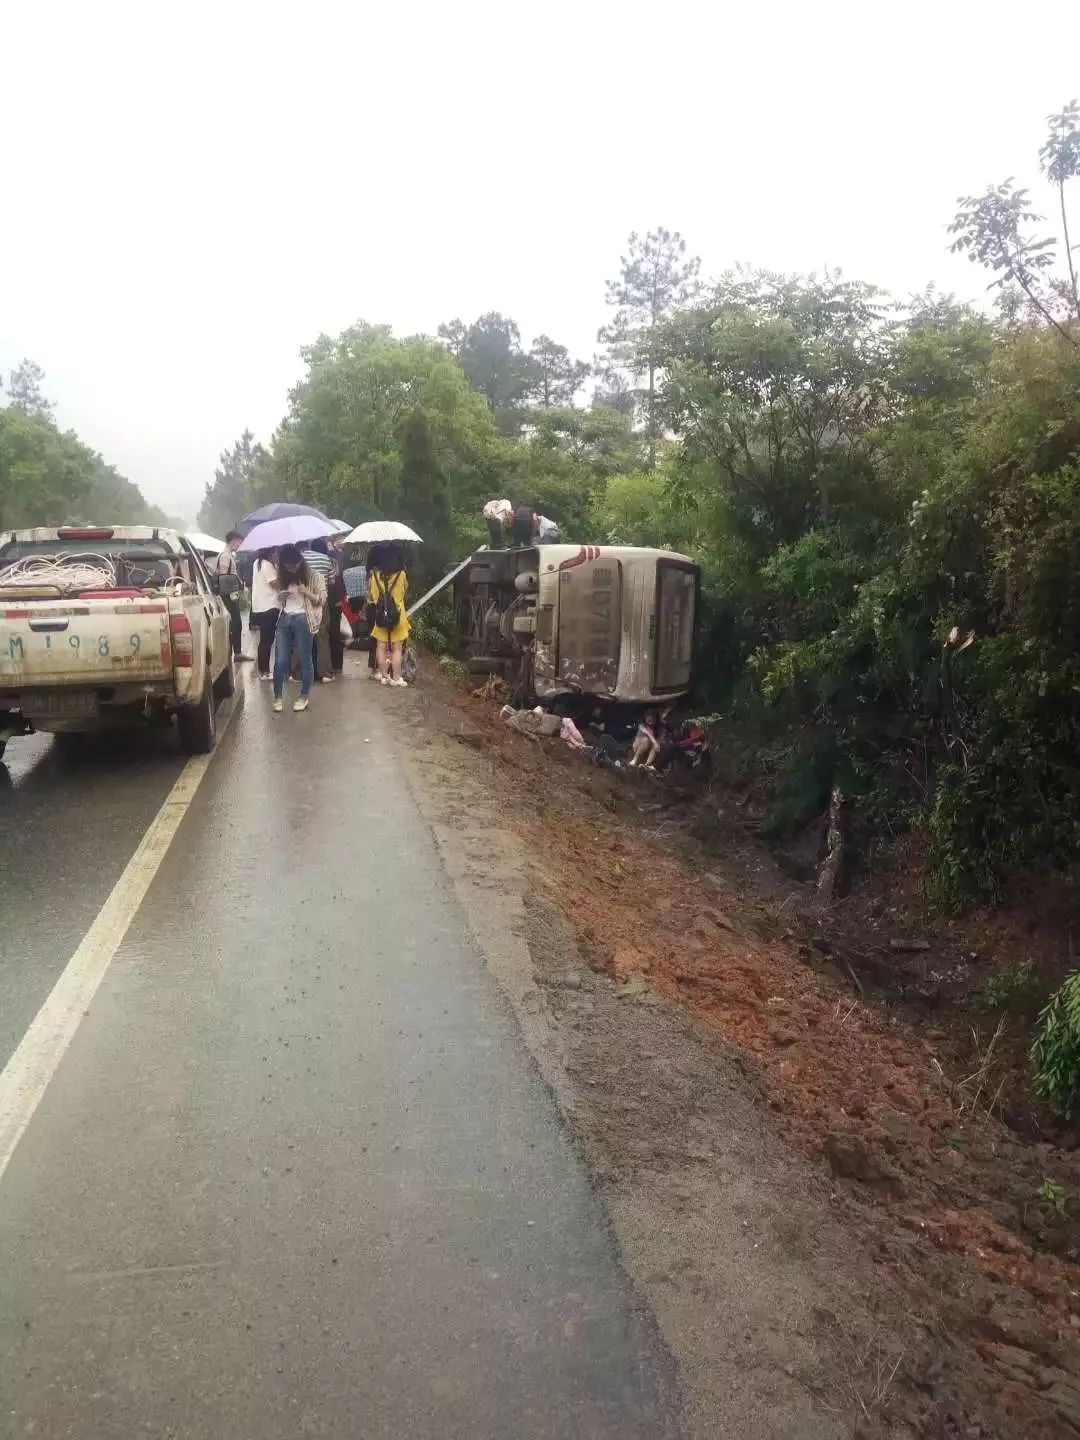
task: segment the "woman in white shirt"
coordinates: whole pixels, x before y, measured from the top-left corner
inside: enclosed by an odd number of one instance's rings
[[[259,679],[270,680],[270,656],[276,627],[280,612],[278,597],[278,576],[275,551],[263,550],[258,552],[253,571],[251,590],[251,603],[252,621],[259,634],[257,665]]]
[[[294,649],[299,652],[301,691],[292,708],[298,712],[307,710],[314,678],[312,641],[320,626],[327,595],[326,585],[319,573],[310,569],[299,549],[293,545],[284,545],[279,550],[277,560],[278,598],[281,608],[275,633],[274,712],[282,712],[284,683],[291,664]]]

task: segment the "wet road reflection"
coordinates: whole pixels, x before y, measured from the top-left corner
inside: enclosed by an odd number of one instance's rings
[[[46,735],[38,734],[33,736],[18,737],[8,742],[5,753],[4,760],[0,762],[0,791],[12,788],[21,782],[48,753],[52,747],[53,737]]]
[[[0,768],[0,1067],[4,1064],[88,928],[184,765],[174,729],[140,730],[99,737],[22,736],[9,742]]]

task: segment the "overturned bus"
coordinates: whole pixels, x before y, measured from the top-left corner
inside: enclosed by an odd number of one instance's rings
[[[543,700],[574,692],[614,701],[645,704],[677,698],[690,690],[700,570],[686,555],[642,547],[554,544],[518,549],[477,551],[453,578],[459,654],[476,670],[500,673],[517,680],[520,693]]]

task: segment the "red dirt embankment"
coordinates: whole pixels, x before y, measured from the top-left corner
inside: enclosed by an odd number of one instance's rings
[[[555,742],[537,743],[504,727],[486,698],[459,693],[439,678],[444,695],[467,718],[470,734],[457,736],[484,753],[534,859],[534,883],[569,919],[583,953],[595,970],[676,999],[746,1059],[783,1134],[834,1176],[837,1198],[860,1242],[909,1298],[912,1313],[928,1333],[964,1350],[971,1397],[991,1397],[1000,1435],[1061,1436],[1080,1434],[1080,1282],[1074,1215],[1080,1200],[1080,1156],[1047,1144],[1025,1142],[986,1110],[995,1082],[990,1075],[950,1074],[931,1031],[921,1031],[896,1011],[860,999],[850,987],[808,964],[808,949],[745,880],[769,861],[749,853],[755,844],[733,831],[730,864],[715,855],[707,867],[668,832],[672,824],[651,778],[599,771]],[[1047,1178],[1062,1186],[1068,1201],[1065,1217],[1040,1193]],[[925,1433],[986,1435],[979,1427]]]

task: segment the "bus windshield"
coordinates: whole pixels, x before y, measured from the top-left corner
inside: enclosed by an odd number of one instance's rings
[[[654,688],[658,691],[684,689],[689,685],[691,674],[697,577],[697,568],[682,562],[661,559],[657,567],[657,619],[654,661]]]

